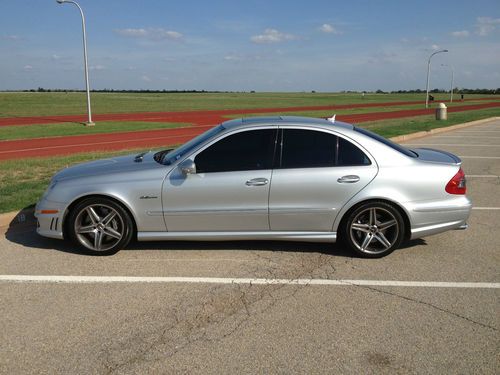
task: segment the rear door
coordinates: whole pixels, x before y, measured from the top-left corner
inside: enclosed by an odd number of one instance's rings
[[[331,231],[336,215],[345,204],[374,178],[377,172],[377,167],[361,149],[349,140],[323,129],[290,128],[281,128],[279,138],[280,147],[277,164],[273,172],[269,201],[270,228],[274,231]]]

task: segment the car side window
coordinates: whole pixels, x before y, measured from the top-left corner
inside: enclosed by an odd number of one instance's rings
[[[282,140],[281,163],[280,168],[303,168],[326,167],[335,166],[336,160],[335,161],[337,137],[329,133],[311,130],[297,129],[284,129],[282,135]]]
[[[370,159],[366,156],[364,152],[362,151],[356,146],[350,142],[338,136],[338,149],[337,166],[354,166],[369,165],[371,164]]]
[[[277,129],[262,129],[245,131],[230,135],[222,139],[201,152],[196,156],[194,161],[198,173],[207,173],[236,171],[270,169],[272,168],[277,133]]]
[[[356,146],[350,142],[342,138],[329,133],[315,130],[295,129],[283,129],[281,137],[281,156],[279,166],[281,168],[314,168],[321,167],[350,166],[371,165],[370,159]]]

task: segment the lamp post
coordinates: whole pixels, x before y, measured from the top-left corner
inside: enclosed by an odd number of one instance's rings
[[[431,58],[435,55],[439,53],[448,52],[448,50],[447,49],[443,49],[435,52],[430,55],[428,61],[427,79],[426,94],[426,108],[428,108],[429,94],[429,86],[430,74]]]
[[[72,0],[56,0],[58,4],[70,3],[75,5],[79,9],[81,16],[82,20],[83,42],[84,67],[85,77],[86,91],[87,99],[87,103],[88,121],[84,124],[87,126],[93,126],[96,124],[92,120],[91,115],[90,92],[89,85],[88,70],[87,51],[86,34],[85,19],[84,14],[82,9],[78,3]]]
[[[450,96],[450,103],[454,102],[453,101],[453,96],[454,78],[454,68],[452,65],[442,64],[440,65],[444,67],[449,67],[451,71],[451,79]]]

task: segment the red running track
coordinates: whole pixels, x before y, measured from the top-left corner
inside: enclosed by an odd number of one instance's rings
[[[206,117],[203,122],[193,121],[199,125],[180,128],[118,133],[98,134],[74,136],[29,139],[8,141],[0,141],[0,160],[40,156],[61,155],[92,151],[107,151],[134,148],[157,148],[182,143],[223,120],[220,116],[221,111],[217,111],[218,115],[211,117]],[[380,112],[346,115],[339,115],[337,120],[353,123],[408,117],[433,114],[435,109],[416,109],[414,110],[402,110],[390,112]],[[493,102],[471,105],[451,107],[447,111],[454,112],[500,107],[500,102]],[[151,121],[167,121],[164,117],[147,120]],[[254,113],[263,111],[259,109],[254,109],[247,112]],[[198,112],[191,112],[190,115],[199,116]],[[243,113],[241,110],[234,113]],[[276,113],[276,108],[271,111]],[[210,120],[209,124],[203,123]]]

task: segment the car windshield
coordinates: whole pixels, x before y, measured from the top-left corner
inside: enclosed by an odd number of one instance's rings
[[[417,153],[404,147],[385,138],[377,134],[365,129],[356,127],[355,126],[354,130],[365,135],[382,143],[407,156],[415,158],[415,157],[419,157]]]
[[[155,155],[155,160],[162,164],[170,165],[178,160],[195,149],[206,141],[224,130],[224,126],[220,125],[209,130],[194,138],[188,142],[181,146],[176,149],[166,153],[162,151],[156,154]]]

